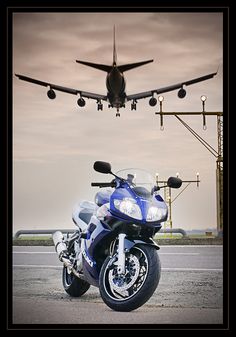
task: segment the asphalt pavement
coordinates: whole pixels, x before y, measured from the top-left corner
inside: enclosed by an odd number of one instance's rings
[[[162,272],[160,282],[153,296],[141,307],[129,313],[115,312],[105,305],[100,296],[98,288],[92,286],[81,298],[70,298],[63,289],[61,276],[62,266],[53,247],[31,246],[13,246],[13,324],[76,324],[80,325],[87,324],[153,324],[223,324],[223,247],[218,245],[210,246],[162,246],[159,252],[162,268]]]

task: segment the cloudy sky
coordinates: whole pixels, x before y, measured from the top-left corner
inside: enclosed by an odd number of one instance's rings
[[[93,200],[97,188],[90,187],[90,182],[111,179],[93,171],[93,163],[97,160],[110,161],[114,171],[129,167],[137,167],[149,170],[152,174],[159,173],[159,178],[164,180],[178,172],[182,180],[194,180],[199,171],[201,183],[199,189],[192,183],[175,201],[172,206],[173,226],[187,229],[216,227],[216,195],[215,174],[216,164],[215,157],[204,148],[174,116],[164,117],[164,131],[160,130],[159,116],[155,115],[156,107],[150,107],[146,98],[137,104],[137,110],[130,111],[130,103],[122,110],[120,119],[115,117],[116,109],[108,109],[105,102],[103,111],[97,111],[96,102],[88,99],[85,108],[79,108],[76,103],[76,96],[58,92],[56,100],[48,100],[46,93],[48,89],[13,78],[13,95],[14,189],[13,207],[14,211],[14,232],[19,229],[72,228],[71,213],[75,204],[83,199]],[[13,19],[13,72],[64,86],[102,94],[106,94],[105,79],[106,74],[98,70],[76,63],[75,59],[106,64],[112,64],[113,25],[115,24],[118,59],[118,64],[137,62],[154,58],[154,62],[125,73],[127,94],[140,92],[176,83],[213,72],[219,68],[218,74],[213,79],[188,87],[186,99],[180,100],[177,96],[177,91],[164,94],[163,111],[202,111],[200,95],[207,95],[206,111],[222,111],[223,18],[221,13],[74,13],[15,13]],[[202,130],[202,116],[184,116],[184,120],[208,142],[217,149],[216,117],[207,116],[207,130]],[[180,191],[173,191],[174,197]]]

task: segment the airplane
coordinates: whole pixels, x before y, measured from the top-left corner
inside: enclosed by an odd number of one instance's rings
[[[15,76],[22,80],[46,87],[48,87],[47,95],[49,99],[55,99],[56,95],[55,90],[79,96],[77,103],[80,107],[84,107],[86,103],[84,98],[97,100],[97,110],[103,110],[103,106],[102,101],[109,101],[108,108],[117,108],[116,116],[120,117],[119,109],[124,108],[126,102],[131,101],[131,110],[136,110],[137,100],[150,97],[149,105],[153,107],[157,104],[157,100],[154,96],[154,94],[161,94],[178,89],[178,97],[182,99],[186,96],[186,91],[185,87],[193,84],[213,78],[218,73],[216,72],[172,85],[147,91],[129,95],[125,93],[126,85],[124,76],[124,72],[134,68],[142,66],[153,61],[153,59],[135,63],[120,65],[117,64],[117,57],[115,35],[115,26],[113,32],[113,60],[112,65],[107,65],[88,62],[84,61],[76,60],[77,63],[98,69],[107,73],[106,80],[107,95],[103,95],[61,86],[15,73]]]

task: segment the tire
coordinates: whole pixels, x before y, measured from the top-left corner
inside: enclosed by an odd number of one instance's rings
[[[70,273],[68,273],[67,267],[64,266],[63,268],[62,277],[63,285],[65,290],[70,296],[75,297],[79,297],[83,295],[89,288],[90,286],[90,284],[85,281],[80,279],[73,274],[72,272]]]
[[[101,269],[99,277],[99,288],[101,296],[104,302],[113,310],[126,312],[134,310],[143,305],[152,296],[158,285],[161,273],[161,263],[156,249],[150,245],[140,244],[142,245],[134,246],[126,255],[125,265],[126,267],[126,274],[123,276],[117,274],[117,264],[113,263],[118,260],[107,256]]]

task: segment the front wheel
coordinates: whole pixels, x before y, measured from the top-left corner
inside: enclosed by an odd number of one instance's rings
[[[90,285],[90,284],[85,281],[80,279],[76,276],[70,271],[69,271],[67,267],[63,266],[63,270],[62,277],[63,285],[65,290],[70,296],[75,297],[79,297],[81,296],[89,289]]]
[[[101,269],[99,280],[99,287],[101,296],[107,305],[114,310],[119,311],[130,311],[136,309],[145,303],[153,294],[159,282],[161,271],[161,264],[156,250],[154,247],[143,244],[144,245],[135,246],[126,254],[125,265],[125,274],[118,274],[117,267],[117,259],[107,257]]]

